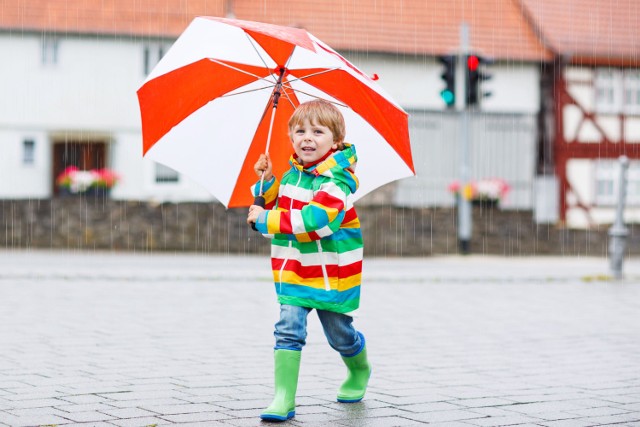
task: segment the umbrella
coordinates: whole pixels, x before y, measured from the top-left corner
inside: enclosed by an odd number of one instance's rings
[[[376,82],[324,43],[303,29],[215,17],[198,17],[193,20],[150,74],[137,92],[141,113],[144,156],[186,175],[201,185],[227,207],[249,206],[254,202],[249,187],[257,181],[252,167],[261,153],[269,152],[273,163],[274,174],[279,177],[289,167],[287,160],[293,151],[288,135],[287,123],[296,106],[310,99],[322,98],[335,104],[344,115],[346,123],[346,141],[356,144],[359,159],[357,174],[361,185],[353,200],[386,183],[415,174],[410,147],[407,115]]]

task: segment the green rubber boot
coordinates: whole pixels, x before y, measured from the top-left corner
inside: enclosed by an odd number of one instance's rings
[[[295,416],[295,397],[297,389],[298,377],[301,358],[301,351],[287,350],[275,350],[274,354],[275,368],[275,395],[271,404],[264,410],[260,416],[261,419],[269,421],[285,421]]]
[[[367,359],[367,351],[365,346],[360,353],[352,357],[341,357],[348,369],[348,376],[338,391],[337,401],[344,403],[355,403],[361,401],[364,397],[372,369]]]

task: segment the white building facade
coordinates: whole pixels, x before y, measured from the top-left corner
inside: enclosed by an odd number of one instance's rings
[[[606,151],[626,152],[631,159],[627,173],[625,222],[640,222],[640,162],[637,155],[640,150],[640,70],[635,68],[566,66],[563,73],[567,92],[572,100],[562,107],[562,143],[577,155],[566,162],[566,177],[569,188],[566,199],[566,224],[577,227],[588,227],[593,225],[614,223],[620,185],[618,160]],[[589,154],[581,154],[585,149],[590,150]]]
[[[3,95],[0,104],[0,169],[3,178],[0,182],[0,199],[48,198],[55,194],[55,179],[61,168],[70,162],[83,163],[92,168],[110,168],[121,177],[111,194],[112,198],[166,201],[197,200],[212,200],[211,196],[184,177],[175,178],[142,157],[140,118],[136,93],[150,66],[157,61],[162,47],[169,47],[173,40],[158,40],[150,42],[121,37],[80,36],[68,35],[57,37],[38,34],[17,34],[0,33],[0,50],[5,58],[12,58],[0,67],[0,91]]]
[[[136,91],[149,71],[171,44],[171,39],[144,40],[139,38],[109,36],[0,32],[0,51],[7,60],[0,70],[0,147],[0,199],[48,198],[56,194],[55,178],[69,163],[84,164],[91,168],[110,168],[121,177],[111,193],[111,198],[156,201],[210,201],[214,198],[189,179],[142,157],[141,130]],[[393,199],[384,201],[409,206],[451,206],[454,200],[447,190],[448,184],[459,176],[460,164],[459,154],[458,111],[447,110],[440,96],[442,67],[434,58],[377,54],[344,53],[346,57],[366,72],[380,75],[380,83],[410,114],[410,129],[417,176],[396,183]],[[484,86],[494,94],[482,100],[481,110],[473,116],[470,135],[472,172],[473,178],[500,177],[510,184],[512,191],[502,204],[503,208],[531,209],[534,205],[532,189],[535,177],[536,133],[535,119],[540,105],[538,63],[497,63],[491,66],[492,79]]]

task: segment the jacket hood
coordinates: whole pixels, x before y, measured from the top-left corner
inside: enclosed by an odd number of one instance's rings
[[[300,171],[317,176],[324,176],[336,179],[348,185],[353,194],[359,186],[359,182],[354,173],[357,160],[356,150],[354,144],[344,143],[345,149],[335,152],[323,161],[307,169],[292,155],[290,159],[290,163],[293,168]]]

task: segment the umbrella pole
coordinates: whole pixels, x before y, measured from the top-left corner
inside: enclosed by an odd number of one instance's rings
[[[275,110],[277,107],[277,101],[274,101],[274,105],[271,118],[270,117],[270,122],[266,146],[265,153],[268,153],[270,145],[273,125],[276,111]],[[265,172],[263,171],[260,179],[259,196],[257,196],[262,198],[263,191],[264,175]]]
[[[272,114],[270,119],[270,123],[268,133],[265,151],[268,155],[271,140],[273,125],[280,96],[281,96],[282,81],[285,71],[286,71],[284,67],[279,67],[280,74],[274,90],[273,97],[273,101]],[[263,193],[264,176],[264,172],[263,170],[260,180],[259,195],[258,197],[262,198],[262,205],[260,206],[264,207],[264,200],[262,197]]]
[[[268,133],[265,151],[268,155],[271,140],[273,125],[280,96],[281,96],[282,81],[285,71],[286,71],[284,67],[280,67],[279,71],[280,73],[279,77],[274,90],[273,97],[273,104]],[[264,170],[261,175],[260,180],[259,195],[254,198],[254,204],[263,208],[265,207],[266,202],[263,196]],[[253,230],[257,230],[254,223],[252,223],[251,226]]]

